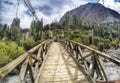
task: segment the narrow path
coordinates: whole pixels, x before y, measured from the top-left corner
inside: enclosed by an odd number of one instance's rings
[[[83,74],[79,69],[74,61],[66,51],[59,43],[55,42],[53,42],[50,47],[47,54],[47,57],[42,68],[42,71],[40,75],[39,82],[40,83],[89,83]]]

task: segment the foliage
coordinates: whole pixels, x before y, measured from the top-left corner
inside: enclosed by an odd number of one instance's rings
[[[26,40],[23,44],[23,45],[25,49],[25,50],[29,50],[35,46],[35,41],[31,39],[32,40]]]
[[[80,38],[74,38],[74,42],[75,41],[79,43],[83,43],[82,42]]]
[[[41,39],[41,33],[39,32],[41,32],[43,28],[43,23],[41,18],[41,21],[37,21],[33,20],[31,23],[31,35],[33,36],[34,40],[38,40]]]
[[[114,39],[113,41],[112,39],[112,46],[116,48],[118,47],[119,41],[118,39]]]
[[[91,48],[98,50],[98,47],[94,45],[90,45]]]
[[[23,48],[17,45],[17,43],[13,42],[6,42],[0,41],[0,67],[1,67],[5,65],[14,59],[21,55],[25,52]]]
[[[104,49],[104,43],[102,42],[98,42],[97,46],[98,48],[98,50],[103,51]]]

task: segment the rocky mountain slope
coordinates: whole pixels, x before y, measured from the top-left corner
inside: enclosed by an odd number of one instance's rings
[[[98,3],[90,3],[83,5],[70,11],[66,12],[62,18],[60,20],[61,24],[62,23],[67,19],[65,18],[69,18],[69,21],[72,21],[74,16],[76,16],[81,19],[81,20],[85,22],[88,21],[93,21],[98,23],[102,23],[115,22],[120,22],[120,14],[117,12],[109,8],[104,7],[102,4]]]

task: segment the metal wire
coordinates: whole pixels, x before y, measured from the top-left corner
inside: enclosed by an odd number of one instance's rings
[[[40,22],[35,12],[35,11],[32,6],[30,1],[28,0],[24,0],[25,5],[26,5],[31,12],[33,16],[34,16],[36,20]]]

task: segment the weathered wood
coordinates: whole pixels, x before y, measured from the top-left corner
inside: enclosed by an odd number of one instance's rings
[[[91,59],[87,57],[93,57],[92,62],[91,76],[94,78],[94,75],[95,77],[97,73],[97,79],[101,78],[99,79],[105,79],[104,83],[105,81],[107,83],[108,81],[107,77],[105,73],[104,68],[101,61],[99,59],[98,61],[96,57],[101,57],[99,56],[103,57],[103,58],[108,60],[120,66],[120,60],[116,59],[117,58],[112,58],[112,57],[104,53],[91,48],[85,45],[81,44],[75,42],[70,40],[66,40],[65,42],[67,43],[65,47],[67,47],[67,51],[68,50],[75,55],[76,53],[76,57],[74,56],[72,56],[76,61],[78,58],[77,54],[78,56],[78,49],[79,51],[79,52],[81,59],[77,60],[81,62],[78,63],[81,64],[81,67],[83,64],[86,69],[87,72],[89,69],[90,68],[86,68],[87,66],[87,62],[86,64],[85,60],[89,60]],[[82,53],[81,49],[78,47],[81,47],[83,49],[87,49],[91,52],[88,54],[83,56]],[[72,44],[73,46],[74,47],[71,46]],[[83,61],[84,63],[85,64],[82,63]],[[76,47],[77,44],[77,49]]]
[[[99,56],[97,56],[95,57],[94,55],[96,62],[96,67],[97,79],[99,78],[97,77],[102,77],[99,79],[103,79],[104,81],[104,77],[102,73],[101,68],[99,65],[98,60],[95,58]]]
[[[105,70],[102,64],[101,63],[101,62],[97,56],[95,56],[99,64],[99,66],[100,66],[104,76],[106,81],[106,83],[108,83],[108,79],[106,74],[105,71]]]
[[[80,54],[81,60],[83,60],[83,54],[81,49],[79,45],[78,47],[78,50]]]
[[[95,79],[96,82],[99,83],[106,83],[106,81],[102,80]]]
[[[26,58],[28,54],[29,53],[26,53],[22,55],[8,64],[0,69],[0,79],[4,78],[9,72],[10,72],[17,66],[26,59]]]
[[[35,81],[34,76],[34,75],[31,64],[30,63],[29,61],[28,68],[31,80],[32,83],[34,83],[34,79]]]
[[[84,60],[84,64],[87,71],[90,72],[87,64],[86,60]]]
[[[22,65],[21,68],[19,76],[20,80],[21,83],[25,83],[25,79],[24,81],[25,77],[27,71],[28,63],[29,62],[27,58]]]
[[[30,55],[29,56],[34,59],[40,63],[42,63],[42,62],[41,58],[37,58],[36,56]]]
[[[43,60],[43,54],[44,46],[42,44],[41,48],[41,52],[40,54],[41,56],[40,55],[42,62]]]
[[[30,53],[32,54],[33,52],[37,50],[40,46],[48,41],[47,39],[46,41],[45,41],[38,45],[33,48],[19,57],[14,60],[0,69],[0,79],[4,78],[4,77],[16,67],[25,60]]]
[[[44,61],[42,63],[41,68],[40,68],[36,77],[34,83],[39,83],[39,79],[42,71],[42,69],[47,58],[47,56],[45,56]],[[46,53],[46,55],[47,55],[47,54]]]
[[[91,76],[94,77],[95,67],[95,60],[94,56],[91,57],[92,61],[92,67],[91,72]]]
[[[77,66],[78,66],[81,71],[82,69],[82,71],[90,82],[91,83],[96,83],[94,79],[93,79],[88,71],[84,69],[84,68],[81,63],[77,63],[79,62],[74,58],[76,57],[73,57],[72,53],[68,50],[66,48],[66,50],[70,55],[77,64]]]
[[[35,79],[38,73],[39,64],[38,61],[35,65],[35,77],[34,75]],[[40,58],[41,48],[42,50],[41,46],[38,51],[37,58]]]
[[[116,64],[120,66],[120,60],[117,59],[112,57],[109,55],[102,52],[96,50],[85,45],[78,43],[75,42],[70,40],[70,42],[74,43],[78,45],[91,51],[97,54],[98,54],[98,55],[103,57]]]
[[[85,59],[90,56],[92,56],[93,52],[90,52],[90,53],[82,57],[84,59]]]

